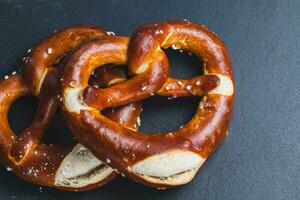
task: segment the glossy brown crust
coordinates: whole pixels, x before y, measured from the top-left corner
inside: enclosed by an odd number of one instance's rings
[[[121,125],[110,120],[96,110],[116,106],[143,99],[160,90],[167,80],[173,80],[168,78],[169,72],[166,58],[161,49],[169,47],[173,44],[185,50],[192,52],[203,59],[205,67],[204,74],[209,83],[200,81],[202,87],[210,90],[220,83],[214,75],[220,75],[228,77],[234,87],[234,80],[229,55],[223,43],[218,37],[203,26],[194,24],[187,21],[167,21],[161,23],[146,25],[139,28],[131,38],[128,52],[129,58],[129,66],[132,73],[139,74],[123,84],[104,89],[87,87],[88,77],[97,66],[108,63],[123,63],[126,58],[125,49],[127,39],[120,37],[105,37],[87,44],[74,53],[66,65],[62,74],[64,78],[61,95],[71,88],[85,88],[83,95],[83,101],[97,109],[88,109],[81,110],[80,114],[68,111],[65,105],[67,99],[63,99],[63,111],[70,127],[80,142],[88,147],[97,156],[102,159],[109,158],[111,161],[110,165],[117,169],[131,179],[153,187],[173,187],[172,185],[156,184],[146,181],[128,170],[133,165],[151,156],[176,149],[193,151],[205,159],[216,149],[226,135],[233,108],[234,98],[234,93],[227,95],[209,93],[205,94],[203,100],[192,119],[185,125],[178,130],[169,133],[145,134],[133,131]],[[197,87],[196,82],[192,80],[189,84],[192,88],[186,88],[193,96],[193,87]],[[145,63],[151,63],[151,67],[144,68]],[[187,96],[187,93],[179,93],[183,96]]]
[[[157,93],[158,94],[164,96],[180,97],[191,96],[191,95],[196,96],[201,96],[215,88],[215,87],[219,85],[219,78],[215,75],[202,75],[204,76],[199,76],[191,79],[189,80],[183,80],[170,78],[169,77],[167,81],[163,86]],[[187,88],[190,87],[190,89]]]
[[[93,82],[96,84],[92,86],[97,87],[105,88],[114,84],[116,79],[119,82],[126,80],[128,78],[127,76],[128,72],[126,70],[124,66],[118,65],[105,65],[95,70],[90,78],[89,82]],[[109,72],[111,73],[106,73],[107,70],[111,71]]]
[[[157,92],[163,85],[167,79],[169,72],[168,61],[160,55],[158,55],[156,60],[153,61],[148,69],[138,75],[133,77],[124,84],[117,84],[108,88],[97,88],[87,85],[87,81],[91,73],[99,66],[110,63],[119,64],[127,64],[127,50],[129,39],[126,37],[107,36],[92,41],[83,46],[75,52],[69,60],[68,65],[75,68],[66,77],[64,74],[64,84],[68,85],[73,82],[74,87],[86,87],[83,94],[85,103],[90,105],[97,109],[101,109],[123,105],[144,99]],[[71,63],[76,63],[80,60],[85,60],[86,58],[89,62],[84,62],[80,65],[74,65]],[[66,67],[64,71],[68,71],[70,67]],[[129,91],[134,91],[133,93]]]
[[[84,88],[83,97],[84,102],[93,107],[100,110],[107,108],[123,105],[144,99],[158,92],[158,94],[168,96],[186,96],[193,94],[201,96],[206,92],[216,87],[219,83],[218,78],[214,75],[204,76],[200,76],[190,80],[181,80],[168,78],[169,70],[168,65],[168,61],[162,57],[158,55],[157,60],[153,60],[150,67],[145,71],[129,80],[124,84],[117,84],[108,88],[99,88],[89,85],[88,84],[89,77],[95,69],[102,65],[111,63],[118,64],[127,64],[127,49],[129,40],[127,37],[108,36],[97,39],[95,39],[87,43],[74,52],[68,61],[68,67],[63,68],[67,76],[63,75],[64,79],[63,83],[66,87],[68,86]],[[184,88],[189,85],[194,86],[189,92]],[[198,81],[201,83],[197,86],[194,83]],[[164,54],[161,50],[161,54],[164,55]],[[73,64],[80,62],[80,64]],[[69,68],[75,68],[72,70]]]
[[[0,124],[0,141],[1,163],[13,171],[16,175],[25,180],[32,183],[45,186],[54,187],[60,189],[74,191],[84,191],[93,189],[101,186],[105,184],[115,177],[118,173],[113,173],[100,182],[80,188],[72,188],[54,185],[57,170],[64,158],[72,149],[74,145],[65,146],[47,145],[40,143],[44,132],[48,125],[51,121],[56,111],[58,104],[57,93],[57,71],[54,69],[50,69],[45,78],[39,97],[39,105],[33,122],[18,136],[12,131],[7,120],[7,114],[12,103],[23,96],[30,95],[30,92],[19,75],[15,75],[6,80],[0,81],[0,113],[2,117]],[[141,109],[140,103],[134,103],[129,105],[114,109],[114,111],[108,110],[105,115],[111,119],[133,130],[137,130],[136,120],[140,113]],[[117,76],[119,72],[112,72],[106,71],[107,76],[112,77],[121,78]]]
[[[40,88],[48,68],[55,64],[59,62],[61,58],[80,44],[94,38],[102,37],[102,36],[106,35],[106,30],[97,27],[85,25],[79,25],[77,26],[71,26],[60,30],[54,33],[48,38],[39,43],[37,46],[29,50],[28,56],[24,58],[24,69],[23,74],[24,80],[30,90],[34,95],[38,96]]]
[[[58,103],[61,98],[57,93],[58,77],[58,70],[52,66],[62,57],[72,50],[78,45],[91,39],[104,36],[107,32],[103,29],[89,26],[73,26],[61,30],[40,43],[33,49],[25,60],[25,67],[23,75],[24,81],[20,79],[19,75],[14,76],[7,80],[3,80],[0,87],[2,86],[1,93],[1,102],[2,116],[6,116],[9,108],[12,102],[24,95],[35,94],[39,99],[39,105],[34,119],[30,126],[17,136],[11,131],[6,117],[1,122],[1,151],[4,155],[1,160],[7,166],[12,169],[14,173],[25,180],[36,184],[53,187],[65,190],[72,190],[81,191],[88,190],[99,187],[113,178],[118,174],[114,172],[105,179],[100,182],[80,188],[74,188],[58,186],[54,184],[57,170],[64,158],[73,149],[73,144],[67,147],[59,146],[48,146],[40,143],[44,132],[53,117],[58,106]],[[111,119],[116,121],[133,130],[137,130],[136,120],[139,115],[141,107],[139,102],[113,110],[114,112],[108,111],[106,115]],[[94,85],[100,82],[105,85],[112,81],[116,83],[122,80],[121,72],[119,69],[115,70],[108,70],[102,73],[107,79],[96,78],[92,83]],[[130,110],[135,107],[135,111]],[[25,86],[26,81],[27,87]]]

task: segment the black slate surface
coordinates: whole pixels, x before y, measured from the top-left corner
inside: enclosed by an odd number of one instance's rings
[[[0,76],[2,77],[21,67],[21,60],[27,50],[55,29],[74,24],[86,23],[105,27],[121,35],[129,35],[141,24],[168,19],[187,19],[204,24],[220,36],[230,51],[236,79],[236,102],[234,115],[230,129],[230,134],[221,146],[207,161],[201,171],[192,183],[182,187],[162,191],[142,186],[122,178],[118,178],[103,188],[85,193],[69,193],[47,188],[40,188],[20,180],[11,173],[7,172],[4,167],[0,167],[0,199],[108,199],[112,200],[117,199],[182,199],[191,200],[212,199],[249,200],[256,199],[273,200],[300,199],[299,191],[300,183],[300,149],[299,145],[300,123],[300,55],[300,1],[196,1],[177,0],[173,1],[158,0],[152,1],[124,1],[120,0],[102,1],[24,1],[0,0]],[[168,101],[164,98],[154,97],[144,103],[144,111],[142,117],[142,130],[149,132],[175,129],[190,118],[197,103],[197,98],[191,98]],[[15,131],[20,131],[30,122],[37,102],[31,96],[17,102],[11,110],[9,118]],[[199,72],[199,63],[196,58],[168,51],[172,66],[172,74],[177,77],[191,77]],[[72,137],[63,121],[62,115],[58,115],[47,132],[47,142],[64,143]],[[67,134],[57,134],[63,132]]]

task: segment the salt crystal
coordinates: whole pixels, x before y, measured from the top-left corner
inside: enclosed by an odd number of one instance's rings
[[[111,31],[110,31],[105,32],[109,35],[110,35],[114,36],[115,34],[115,33]]]
[[[173,97],[168,97],[168,100],[170,100],[178,97],[176,96],[171,96]]]
[[[156,35],[161,34],[163,34],[163,30],[156,30],[155,33]]]
[[[174,50],[177,50],[182,49],[180,47],[175,45],[176,44],[172,44],[171,48]]]
[[[141,120],[139,116],[137,119],[137,122],[138,126],[141,126]]]
[[[199,105],[199,109],[204,109],[205,105],[204,101],[200,101]]]
[[[147,87],[145,86],[144,86],[140,89],[143,91],[145,91]]]
[[[8,166],[7,168],[6,166],[6,170],[9,172],[12,171],[12,168]]]
[[[49,55],[53,53],[53,47],[52,49],[51,47],[47,49],[47,54],[49,54]]]
[[[72,81],[68,84],[72,87],[75,87],[75,81]]]

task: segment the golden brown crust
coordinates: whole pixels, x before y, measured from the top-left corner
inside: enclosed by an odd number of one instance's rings
[[[79,45],[91,39],[101,37],[106,35],[106,31],[104,29],[92,26],[84,25],[78,25],[76,26],[71,26],[57,31],[53,35],[39,43],[37,46],[32,49],[28,55],[24,59],[24,66],[23,77],[26,84],[29,88],[32,93],[37,96],[39,92],[42,83],[48,68],[55,64],[59,62],[62,57]]]
[[[0,102],[1,106],[0,113],[2,117],[0,124],[0,141],[1,163],[5,165],[21,178],[32,183],[45,186],[54,187],[65,190],[76,191],[84,191],[96,188],[105,184],[115,177],[118,173],[114,172],[99,182],[80,188],[76,188],[59,186],[55,185],[55,180],[57,171],[63,160],[70,152],[74,145],[65,146],[61,146],[40,144],[44,132],[51,120],[57,108],[58,101],[56,95],[56,82],[54,81],[57,77],[57,73],[48,73],[48,74],[44,81],[39,98],[39,104],[36,115],[31,125],[27,128],[19,135],[15,135],[11,129],[7,120],[8,109],[13,102],[23,96],[30,95],[30,92],[25,85],[19,75],[15,75],[6,80],[2,80],[0,83]],[[115,111],[108,110],[106,116],[131,129],[137,130],[136,120],[140,113],[140,103],[135,103],[127,106],[123,106],[113,110]]]
[[[109,63],[123,64],[127,62],[127,51],[128,39],[123,37],[107,37],[94,40],[84,45],[71,55],[62,73],[63,79],[61,94],[63,98],[62,105],[64,114],[71,129],[81,143],[87,146],[98,158],[103,159],[109,158],[110,164],[131,179],[153,187],[171,187],[185,183],[191,180],[196,172],[207,158],[217,147],[226,135],[233,108],[234,98],[234,81],[228,52],[221,40],[215,35],[202,26],[185,21],[168,21],[160,23],[147,25],[140,27],[131,38],[128,51],[128,62],[131,73],[136,74],[131,80],[105,89],[88,86],[88,79],[93,70],[101,65]],[[163,86],[165,90],[169,82],[172,87],[178,80],[169,78],[168,60],[161,49],[174,45],[191,52],[203,59],[205,66],[203,75],[198,82],[193,79],[185,81],[185,89],[189,91],[176,93],[177,89],[173,91],[172,95],[181,96],[205,94],[193,118],[185,125],[178,130],[171,133],[146,134],[134,131],[108,119],[97,111],[105,108],[118,106],[146,98],[155,93],[167,95],[171,94],[161,90]],[[181,182],[177,180],[172,184],[170,175],[163,177],[169,180],[164,182],[158,177],[158,181],[151,181],[151,175],[160,172],[152,172],[153,168],[149,170],[147,166],[137,167],[139,163],[160,162],[154,157],[163,157],[172,160],[175,156],[184,157],[185,155],[190,156],[198,164],[188,171],[194,170],[192,175]],[[74,98],[81,101],[81,106],[73,109],[70,101]],[[142,170],[151,171],[148,178],[136,172],[135,168]],[[167,173],[178,170],[181,166],[175,166],[176,170],[171,168]],[[75,95],[74,91],[81,91]]]
[[[2,164],[6,166],[22,179],[35,184],[73,191],[86,191],[103,185],[115,177],[118,174],[112,170],[103,179],[96,181],[77,187],[55,183],[58,175],[58,171],[63,162],[73,149],[74,145],[64,146],[49,145],[41,144],[41,140],[44,132],[54,115],[58,107],[58,103],[61,98],[57,93],[57,87],[59,82],[58,70],[51,65],[58,59],[80,43],[95,37],[103,36],[105,33],[104,29],[86,26],[77,26],[61,30],[42,42],[35,48],[31,52],[27,60],[22,79],[18,74],[12,76],[6,80],[1,80],[0,85],[0,113],[2,117],[0,121],[0,151],[1,155],[0,160]],[[38,108],[33,121],[20,135],[16,135],[10,128],[7,118],[9,108],[14,101],[23,96],[31,94],[37,95],[39,100]],[[133,103],[129,105],[116,108],[113,112],[108,110],[105,116],[133,130],[137,130],[136,119],[140,115],[141,109],[140,103]],[[96,85],[100,82],[105,85],[111,83],[112,85],[125,79],[120,69],[109,69],[100,73],[106,77],[103,81],[100,76],[93,80],[92,84]],[[51,53],[46,55],[48,48],[52,48]]]

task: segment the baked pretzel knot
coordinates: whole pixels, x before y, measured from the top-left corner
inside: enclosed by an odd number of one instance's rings
[[[209,156],[217,147],[226,135],[233,108],[234,94],[234,84],[229,55],[224,45],[218,37],[203,26],[186,21],[167,21],[161,23],[146,25],[139,28],[130,39],[130,45],[126,37],[106,37],[94,40],[84,45],[71,55],[62,73],[63,80],[61,94],[63,98],[62,103],[63,112],[72,131],[81,143],[88,147],[94,155],[103,160],[110,160],[109,165],[118,170],[133,180],[151,186],[159,188],[171,187],[184,184],[192,180],[198,170]],[[144,99],[154,94],[174,96],[204,95],[192,119],[178,130],[167,133],[146,134],[135,131],[111,120],[104,116],[99,111],[109,107],[113,107]],[[169,63],[163,49],[171,46],[183,49],[193,53],[204,61],[204,75],[188,80],[177,80],[169,77]],[[131,79],[105,89],[93,87],[88,85],[89,76],[97,67],[108,63],[128,64],[130,72],[134,75]]]
[[[14,75],[0,82],[0,114],[2,117],[0,123],[0,151],[1,155],[0,159],[1,163],[7,166],[7,169],[11,170],[18,176],[27,181],[40,185],[58,188],[65,190],[80,191],[89,190],[101,186],[109,181],[117,175],[117,172],[101,161],[94,157],[90,151],[80,144],[64,146],[48,145],[41,143],[45,130],[53,118],[61,98],[57,92],[59,80],[58,69],[51,66],[55,61],[81,43],[89,39],[106,35],[105,30],[89,27],[81,27],[77,26],[64,29],[56,33],[33,49],[27,58],[26,64],[23,75],[26,75],[25,82],[19,74]],[[13,102],[25,95],[37,95],[39,102],[38,107],[33,121],[21,134],[17,135],[12,131],[8,122],[7,117],[9,109]],[[111,110],[106,110],[105,116],[132,130],[137,130],[136,120],[140,113],[141,107],[139,103],[132,103],[132,104]],[[104,68],[98,72],[99,76],[91,83],[97,86],[100,81],[104,87],[110,85],[126,80],[125,72],[120,69],[114,70]],[[51,48],[51,54],[46,50]]]

